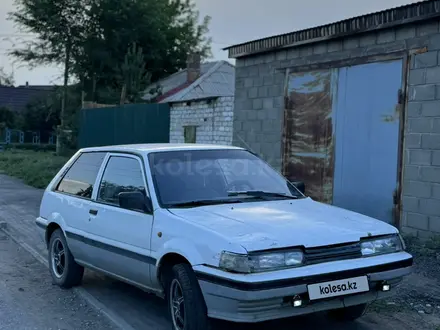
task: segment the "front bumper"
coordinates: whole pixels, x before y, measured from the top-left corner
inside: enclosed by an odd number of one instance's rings
[[[232,274],[204,266],[198,266],[194,267],[208,310],[209,317],[236,322],[253,323],[335,309],[367,303],[392,295],[394,287],[401,281],[403,277],[411,272],[413,261],[412,256],[404,252],[362,259],[347,260],[309,266],[270,273],[245,275]],[[368,292],[310,301],[307,288],[308,284],[322,283],[335,280],[347,279],[367,275],[370,289]],[[293,307],[292,300],[294,296],[300,296],[303,303],[301,307]],[[380,288],[384,280],[391,286],[391,291],[382,292]],[[283,273],[288,276],[282,278]],[[300,274],[295,275],[295,271]]]

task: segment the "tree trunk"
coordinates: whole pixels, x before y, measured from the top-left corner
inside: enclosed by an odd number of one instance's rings
[[[58,155],[62,153],[64,148],[63,144],[63,140],[65,139],[64,133],[66,129],[65,124],[65,110],[67,101],[68,91],[69,68],[71,52],[71,48],[70,39],[67,39],[65,49],[66,52],[65,57],[64,80],[63,89],[63,94],[62,98],[60,118],[61,124],[58,128],[58,134],[56,147],[56,151]]]
[[[120,105],[124,105],[125,104],[126,96],[127,87],[126,84],[124,84],[121,91],[120,104]]]

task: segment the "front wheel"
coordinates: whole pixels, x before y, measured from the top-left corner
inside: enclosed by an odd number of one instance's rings
[[[357,305],[343,308],[335,310],[329,311],[329,316],[339,321],[354,321],[364,315],[367,307],[367,304],[360,304],[362,305]]]
[[[178,264],[173,267],[167,279],[167,294],[168,308],[172,323],[172,330],[206,330],[210,329],[210,322],[208,318],[206,305],[199,285],[193,271],[189,265],[185,264]]]

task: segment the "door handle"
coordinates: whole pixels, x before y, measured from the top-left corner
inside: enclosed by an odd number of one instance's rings
[[[91,215],[95,215],[95,217],[98,213],[98,211],[96,210],[91,210],[93,209],[89,210],[89,212]]]

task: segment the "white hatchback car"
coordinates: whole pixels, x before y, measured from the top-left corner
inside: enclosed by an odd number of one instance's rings
[[[62,287],[68,288],[80,284],[85,266],[156,294],[167,299],[173,330],[207,330],[210,318],[251,323],[326,310],[345,320],[352,320],[362,316],[367,303],[386,296],[403,277],[411,272],[413,257],[407,253],[397,229],[381,221],[312,200],[253,153],[243,149],[229,146],[170,144],[157,145],[153,144],[89,148],[78,151],[54,178],[45,191],[36,223],[43,233],[49,250],[50,272],[55,282]]]

